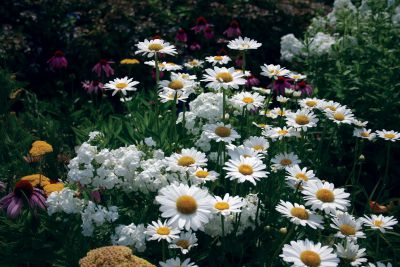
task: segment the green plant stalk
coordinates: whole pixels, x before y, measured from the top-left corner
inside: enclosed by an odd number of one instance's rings
[[[225,124],[226,120],[226,89],[222,89],[223,97],[223,117],[222,119]]]
[[[285,243],[289,240],[292,235],[293,231],[294,233],[295,226],[292,224],[290,227],[290,228],[282,242],[280,244],[275,251],[272,257],[267,259],[268,261],[270,260],[271,262],[270,266],[273,267],[274,261],[278,255]]]
[[[155,98],[154,103],[155,101],[155,114],[156,118],[155,119],[156,131],[159,132],[159,109],[158,96],[157,92],[159,84],[160,76],[160,72],[158,62],[158,55],[156,52],[154,55],[156,74],[156,83]]]
[[[381,189],[377,197],[377,200],[381,199],[380,198],[384,192],[387,186],[388,182],[388,175],[390,159],[391,144],[390,140],[387,144],[386,161],[384,175],[382,181],[383,182],[382,185]]]

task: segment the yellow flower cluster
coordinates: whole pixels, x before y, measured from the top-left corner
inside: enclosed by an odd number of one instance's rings
[[[64,188],[64,184],[61,182],[52,183],[50,179],[47,177],[43,175],[39,174],[34,174],[26,176],[25,176],[21,178],[21,181],[28,181],[34,187],[42,188],[47,196],[51,194],[53,192],[60,191]]]
[[[89,251],[84,258],[80,259],[79,263],[80,267],[155,267],[155,265],[151,264],[147,261],[136,256],[132,255],[132,250],[125,246],[106,246]]]
[[[35,157],[38,156],[42,156],[53,151],[53,147],[51,145],[44,141],[35,141],[34,143],[33,141],[32,147],[29,152],[30,155]]]
[[[140,62],[139,60],[135,59],[124,59],[120,61],[120,64],[125,64],[123,65],[130,64],[128,65],[133,64],[139,64]]]

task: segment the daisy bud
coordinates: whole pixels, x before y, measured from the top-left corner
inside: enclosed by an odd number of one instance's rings
[[[279,229],[279,232],[284,235],[288,234],[287,233],[287,228],[285,227],[283,227]]]

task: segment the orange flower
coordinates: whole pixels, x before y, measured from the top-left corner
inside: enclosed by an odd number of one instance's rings
[[[53,151],[53,149],[51,145],[44,141],[35,141],[34,143],[33,141],[32,147],[29,152],[31,156],[35,157],[44,155]]]

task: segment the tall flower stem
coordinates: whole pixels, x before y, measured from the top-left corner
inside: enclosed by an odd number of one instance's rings
[[[226,118],[226,89],[223,88],[222,90],[223,96],[223,121],[225,124]]]
[[[176,133],[176,125],[177,115],[176,117],[177,109],[177,92],[175,92],[175,94],[172,106],[171,123],[171,139],[173,143],[175,141]]]
[[[269,258],[266,260],[271,262],[270,266],[272,267],[274,263],[274,261],[277,257],[279,253],[286,242],[287,244],[288,240],[290,240],[291,237],[293,232],[294,232],[295,226],[293,225],[291,225],[290,228],[285,237],[279,246],[278,246],[273,255],[272,258]]]
[[[246,56],[244,49],[242,53],[242,58],[243,62],[242,65],[242,71],[244,75],[245,73],[246,63],[246,59],[245,54]]]
[[[384,174],[382,181],[383,182],[382,185],[381,189],[377,197],[378,200],[382,195],[387,187],[388,181],[388,175],[390,159],[391,143],[392,142],[388,142],[387,145],[386,162]],[[379,184],[379,181],[378,182]]]
[[[154,99],[155,105],[155,113],[156,117],[155,119],[156,131],[159,132],[159,111],[158,96],[157,92],[159,88],[160,72],[158,62],[158,53],[155,53],[154,56],[155,65],[156,75],[156,84],[155,101]]]
[[[164,263],[166,260],[166,253],[167,247],[165,246],[167,246],[166,242],[167,242],[166,240],[162,240],[162,256]]]

